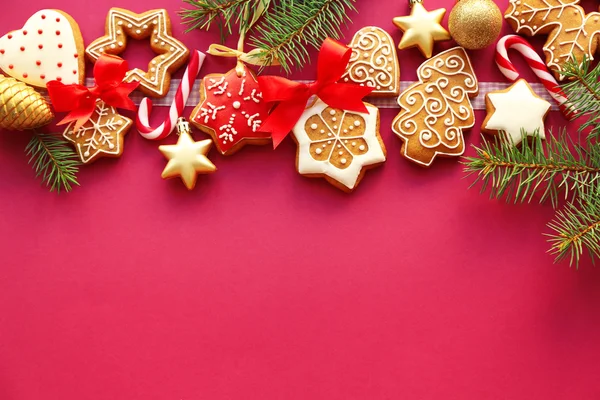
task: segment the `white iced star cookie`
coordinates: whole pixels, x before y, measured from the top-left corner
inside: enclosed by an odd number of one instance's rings
[[[386,160],[386,150],[379,132],[379,110],[375,106],[365,103],[368,113],[359,113],[330,108],[318,98],[314,104],[307,108],[293,129],[293,136],[298,144],[297,161],[297,169],[300,174],[310,177],[322,177],[335,186],[345,191],[350,192],[357,186],[367,169],[380,165]]]
[[[482,125],[482,131],[493,134],[497,134],[500,132],[505,132],[509,139],[516,145],[520,143],[523,139],[522,132],[523,129],[528,135],[532,135],[538,131],[541,138],[545,138],[544,120],[552,105],[537,95],[525,80],[520,79],[506,89],[492,92],[486,94],[486,103],[487,115]]]

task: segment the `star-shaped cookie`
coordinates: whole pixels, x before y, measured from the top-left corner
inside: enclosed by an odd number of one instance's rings
[[[149,96],[158,97],[164,97],[168,92],[172,73],[185,64],[189,55],[189,50],[179,41],[171,36],[171,23],[166,10],[162,9],[152,10],[139,14],[118,8],[111,8],[108,14],[106,22],[106,35],[93,41],[86,50],[87,55],[94,63],[103,54],[119,55],[125,50],[127,43],[127,38],[142,39],[149,38],[151,47],[157,55],[150,61],[147,72],[136,68],[129,70],[124,80],[126,82],[140,82],[139,89]]]
[[[216,172],[216,166],[206,157],[212,145],[212,140],[208,139],[195,142],[186,130],[180,134],[177,144],[173,145],[163,145],[159,146],[160,152],[169,160],[161,176],[164,179],[174,178],[179,176],[187,188],[191,191],[195,186],[197,178],[197,174],[206,174]]]
[[[114,108],[107,105],[102,101],[98,100],[96,108],[90,119],[77,131],[73,130],[74,124],[70,124],[63,134],[64,138],[73,144],[81,160],[84,164],[88,164],[102,157],[121,157],[123,150],[124,136],[129,130],[133,121],[118,114]]]
[[[411,14],[409,16],[397,17],[393,19],[393,23],[404,32],[401,40],[398,46],[399,49],[404,49],[416,46],[426,58],[431,58],[433,51],[433,45],[435,41],[440,41],[452,39],[449,32],[440,25],[447,9],[441,8],[428,12],[420,2],[415,2],[412,6]]]
[[[522,134],[522,130],[531,135],[537,132],[541,138],[545,138],[544,120],[551,106],[551,104],[537,95],[525,80],[520,79],[505,90],[491,92],[486,95],[486,106],[488,113],[482,125],[482,131],[489,133],[496,134],[500,132],[505,132],[508,137],[515,145],[521,143],[523,138]]]

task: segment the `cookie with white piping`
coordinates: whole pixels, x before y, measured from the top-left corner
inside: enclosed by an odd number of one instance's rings
[[[302,175],[309,177],[321,177],[340,189],[349,192],[353,191],[364,177],[366,170],[379,166],[386,161],[386,149],[379,131],[379,109],[371,104],[365,103],[368,113],[360,113],[331,108],[320,99],[316,99],[313,104],[306,109],[293,129],[293,136],[298,145],[296,164],[298,172]]]
[[[119,55],[125,51],[128,37],[139,40],[149,39],[151,48],[157,55],[149,63],[147,71],[135,68],[127,72],[124,82],[140,82],[139,90],[152,97],[164,97],[168,93],[172,74],[185,64],[189,56],[189,51],[184,44],[172,36],[171,23],[168,13],[165,9],[152,10],[139,14],[120,8],[111,8],[108,14],[105,27],[106,35],[95,40],[87,47],[86,54],[91,61],[96,62],[102,54]]]

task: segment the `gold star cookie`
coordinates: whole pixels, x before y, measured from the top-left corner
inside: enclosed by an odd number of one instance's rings
[[[150,61],[147,72],[137,68],[129,70],[124,80],[126,82],[140,82],[139,89],[149,96],[158,97],[164,97],[168,92],[170,84],[171,74],[185,64],[189,55],[189,50],[179,41],[171,36],[171,24],[167,11],[163,9],[151,10],[141,14],[137,14],[120,8],[111,8],[108,14],[106,22],[106,35],[93,41],[86,50],[87,55],[94,63],[103,54],[119,55],[125,50],[128,36],[137,40],[149,38],[151,47],[157,56]]]
[[[180,131],[180,135],[177,144],[173,145],[162,145],[158,148],[164,156],[169,160],[161,176],[165,179],[180,177],[183,182],[188,189],[192,190],[195,186],[197,178],[197,174],[206,174],[216,172],[216,166],[206,157],[213,143],[211,139],[208,139],[195,142],[190,135],[189,126],[185,123],[186,128]]]
[[[64,138],[73,144],[81,160],[84,164],[88,164],[102,157],[121,157],[123,150],[124,136],[129,130],[133,121],[118,114],[114,108],[107,105],[102,101],[98,101],[94,112],[89,120],[77,131],[73,130],[74,124],[70,124],[63,134]]]
[[[416,46],[426,58],[431,58],[433,51],[433,45],[435,41],[440,41],[452,39],[449,32],[440,25],[447,9],[442,8],[434,10],[430,12],[425,9],[420,0],[411,0],[412,8],[410,16],[397,17],[393,19],[393,23],[404,32],[401,40],[398,46],[399,49],[404,49]]]

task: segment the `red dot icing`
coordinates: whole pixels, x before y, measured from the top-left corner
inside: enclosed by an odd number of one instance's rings
[[[40,66],[41,65],[41,61],[37,60],[36,63],[36,65]]]
[[[8,39],[12,39],[12,35],[10,34],[8,35],[7,36]]]
[[[60,63],[57,63],[57,65],[60,69],[62,67],[62,63],[58,62]]]
[[[74,54],[74,58],[78,58],[78,54]]]
[[[40,76],[41,79],[45,79],[45,75],[43,74],[41,75]]]
[[[13,69],[15,67],[11,64],[7,67],[9,67],[9,69]]]
[[[5,52],[5,50],[4,49],[0,49],[0,54],[4,54]]]
[[[27,78],[28,76],[28,74],[27,73],[23,73],[23,78]]]
[[[25,47],[23,46],[21,46],[20,49],[21,51],[25,51]]]
[[[42,15],[41,18],[44,19],[47,17],[44,15]]]
[[[62,48],[64,46],[62,44],[58,44],[58,48]]]
[[[77,70],[73,70],[73,74],[76,75],[77,74]]]
[[[43,30],[41,29],[39,29],[38,32],[38,34],[41,34],[39,35],[43,34]]]
[[[60,31],[58,29],[56,32],[56,35],[60,35]]]
[[[56,80],[60,82],[61,80],[62,82],[62,78],[61,77],[57,77]]]
[[[28,32],[25,30],[23,30],[23,35],[27,35]]]
[[[60,18],[56,18],[56,22],[60,22]]]

